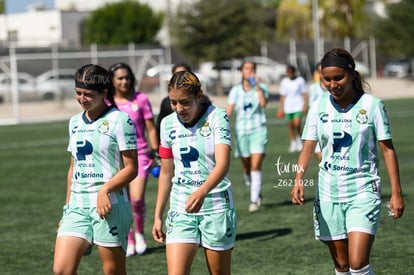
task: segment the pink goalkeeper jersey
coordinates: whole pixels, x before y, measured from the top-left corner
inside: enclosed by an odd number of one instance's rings
[[[154,118],[152,110],[151,105],[148,98],[144,93],[140,92],[135,92],[130,100],[126,102],[115,102],[120,110],[127,113],[132,120],[136,129],[138,154],[148,154],[149,152],[148,146],[145,134],[145,120],[152,119]]]

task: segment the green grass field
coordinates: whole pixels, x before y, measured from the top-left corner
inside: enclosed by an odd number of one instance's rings
[[[51,274],[52,270],[56,225],[60,217],[65,197],[65,182],[69,156],[66,151],[67,141],[67,121],[59,122],[10,126],[0,126],[0,154],[1,158],[0,173],[0,213],[1,217],[0,230],[0,274]],[[314,186],[306,189],[307,203],[302,207],[290,205],[290,181],[294,176],[293,166],[298,154],[288,154],[287,127],[285,123],[274,118],[275,108],[268,108],[269,132],[269,144],[264,166],[263,206],[259,212],[248,213],[249,193],[242,180],[240,161],[232,158],[230,174],[233,183],[238,217],[238,231],[236,244],[233,254],[232,268],[233,274],[254,275],[267,274],[333,274],[333,265],[326,246],[314,240],[312,214],[312,200],[314,196]],[[383,211],[381,222],[371,256],[371,262],[375,274],[414,274],[414,213],[412,209],[414,189],[412,182],[414,158],[413,127],[414,115],[414,99],[385,101],[391,120],[394,140],[400,164],[401,180],[404,190],[406,206],[404,217],[400,220],[393,220]],[[127,259],[128,274],[166,274],[165,247],[154,242],[151,236],[152,221],[157,185],[155,178],[150,178],[147,190],[147,214],[146,233],[148,244],[148,252],[142,256],[135,256]],[[83,258],[79,268],[79,274],[101,274],[101,265],[96,248],[90,256]],[[204,261],[203,252],[200,248],[192,267],[192,274],[208,274]],[[382,190],[384,202],[390,197],[390,189],[384,163],[381,161]],[[316,180],[316,161],[307,175],[309,182]],[[275,164],[278,160],[284,164],[284,171],[277,171]]]

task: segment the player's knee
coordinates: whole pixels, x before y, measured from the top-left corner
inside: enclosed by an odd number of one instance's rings
[[[335,269],[340,272],[345,272],[349,271],[350,266],[349,265],[347,262],[336,262],[335,265]]]

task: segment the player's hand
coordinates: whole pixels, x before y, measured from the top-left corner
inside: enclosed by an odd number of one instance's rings
[[[283,111],[284,110],[279,109],[277,112],[277,116],[279,119],[283,119],[285,115]]]
[[[154,223],[152,231],[152,235],[154,240],[155,241],[159,243],[163,243],[165,240],[166,236],[162,230],[163,224],[162,220],[160,219],[154,219]]]
[[[291,194],[291,199],[293,204],[299,205],[303,205],[304,203],[304,186],[301,184],[295,184],[292,189]]]
[[[98,192],[97,201],[97,212],[100,218],[102,219],[106,219],[109,215],[111,213],[112,207],[110,199],[110,195],[107,191],[107,190],[102,187],[101,187]]]
[[[405,204],[402,195],[392,195],[390,199],[390,209],[393,214],[394,215],[392,215],[394,219],[401,218],[403,214],[405,208]]]
[[[185,207],[185,209],[187,213],[198,213],[200,210],[203,204],[205,196],[204,196],[200,190],[197,190],[191,194],[188,198]]]
[[[152,149],[150,153],[150,158],[151,158],[153,162],[152,164],[153,166],[158,165],[156,166],[161,166],[161,159],[159,155],[158,150],[156,150]]]

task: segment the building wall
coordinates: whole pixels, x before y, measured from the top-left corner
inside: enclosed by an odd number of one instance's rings
[[[55,44],[66,46],[81,46],[81,40],[80,26],[82,21],[88,14],[87,12],[68,12],[56,10],[33,10],[28,12],[5,15],[0,15],[0,41],[1,45],[7,46],[11,43],[18,47],[38,47],[49,46]]]

